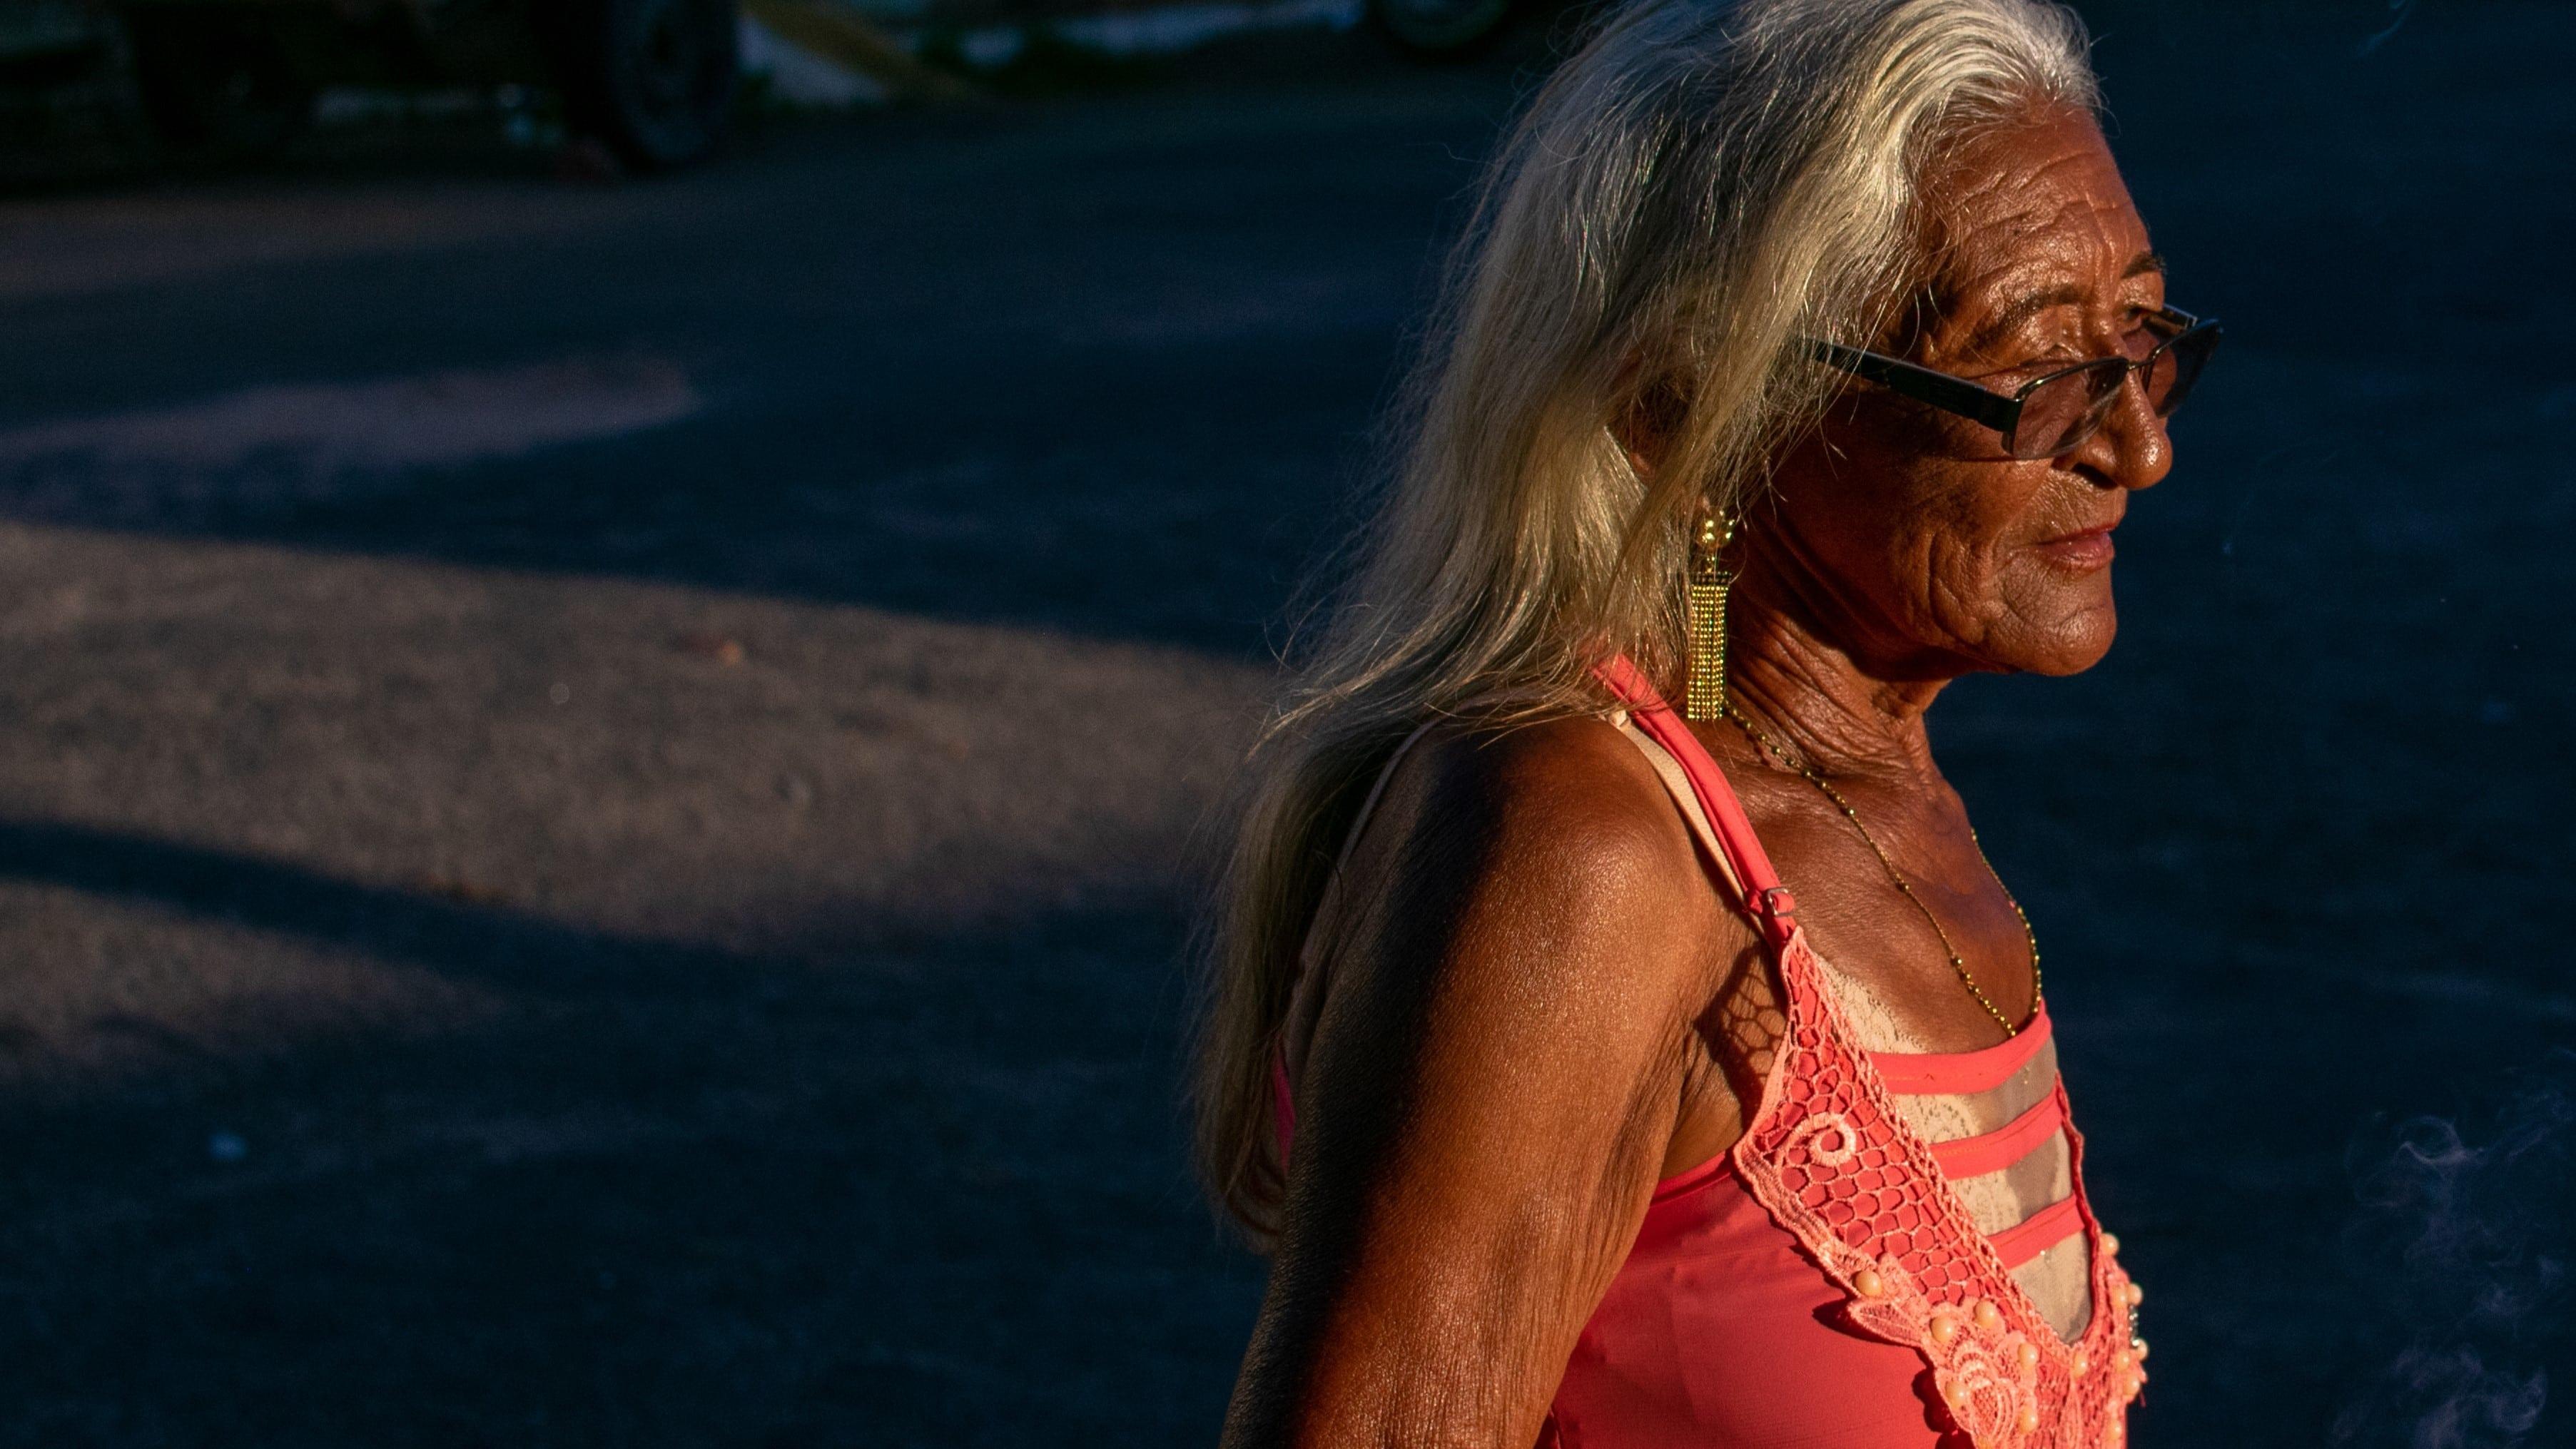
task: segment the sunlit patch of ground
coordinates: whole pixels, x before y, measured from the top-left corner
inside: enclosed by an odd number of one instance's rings
[[[382,1019],[417,989],[424,1013],[454,1013],[453,996],[546,995],[569,968],[562,961],[443,960],[477,917],[577,938],[811,955],[962,930],[990,930],[1064,911],[1161,901],[1257,709],[1257,671],[1181,651],[599,579],[564,578],[23,527],[0,531],[19,606],[0,615],[17,668],[0,677],[0,855],[12,870],[154,916],[195,910],[224,928],[180,962],[143,945],[45,940],[39,911],[19,915],[30,961],[0,1012],[22,1043],[82,1060],[81,1032],[194,1039],[210,1013],[295,1038],[300,1017]],[[391,978],[365,964],[300,971],[297,952],[318,943],[390,958]]]

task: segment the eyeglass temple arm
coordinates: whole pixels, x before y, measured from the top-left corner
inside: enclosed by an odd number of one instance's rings
[[[2018,399],[2005,397],[1963,380],[1881,354],[1816,339],[1808,345],[1815,360],[2009,434],[2019,419],[2021,409]]]

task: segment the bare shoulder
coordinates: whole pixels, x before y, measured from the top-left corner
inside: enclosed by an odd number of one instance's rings
[[[1481,958],[1518,956],[1500,932],[1569,963],[1615,959],[1629,972],[1684,971],[1704,959],[1710,933],[1733,925],[1710,892],[1687,825],[1643,754],[1613,726],[1599,719],[1572,718],[1506,729],[1441,728],[1422,738],[1399,764],[1349,863],[1345,884],[1381,936],[1436,928]],[[1406,951],[1416,961],[1447,954]]]
[[[1399,764],[1387,787],[1374,833],[1381,845],[1429,832],[1449,847],[1470,847],[1490,862],[1525,853],[1552,867],[1580,867],[1573,885],[1596,881],[1640,887],[1686,883],[1695,872],[1688,831],[1644,756],[1606,721],[1575,717],[1507,729],[1438,728],[1423,738]]]
[[[1689,1112],[1698,1019],[1707,994],[1713,923],[1728,920],[1699,871],[1688,827],[1643,755],[1606,722],[1570,720],[1507,730],[1438,729],[1417,742],[1394,771],[1343,872],[1346,909],[1328,941],[1329,970],[1304,1067],[1292,1084],[1295,1128],[1277,1262],[1251,1360],[1276,1397],[1237,1411],[1237,1423],[1300,1424],[1269,1439],[1239,1429],[1243,1443],[1383,1440],[1315,1407],[1463,1367],[1487,1381],[1503,1373],[1526,1422],[1471,1437],[1527,1443],[1578,1331],[1622,1261]],[[1401,1421],[1451,1433],[1453,1400]]]

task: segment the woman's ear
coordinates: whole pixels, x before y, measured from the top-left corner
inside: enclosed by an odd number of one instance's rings
[[[1640,477],[1652,478],[1664,460],[1687,415],[1688,401],[1678,382],[1667,375],[1634,390],[1610,429]]]

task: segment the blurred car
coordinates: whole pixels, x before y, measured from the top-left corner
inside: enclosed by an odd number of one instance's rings
[[[711,152],[726,136],[738,80],[736,0],[0,0],[0,41],[61,51],[80,43],[126,59],[143,112],[166,143],[183,148],[251,152],[282,142],[307,122],[320,89],[334,85],[400,86],[530,85],[560,94],[571,129],[604,142],[630,164],[652,170],[685,164]]]

